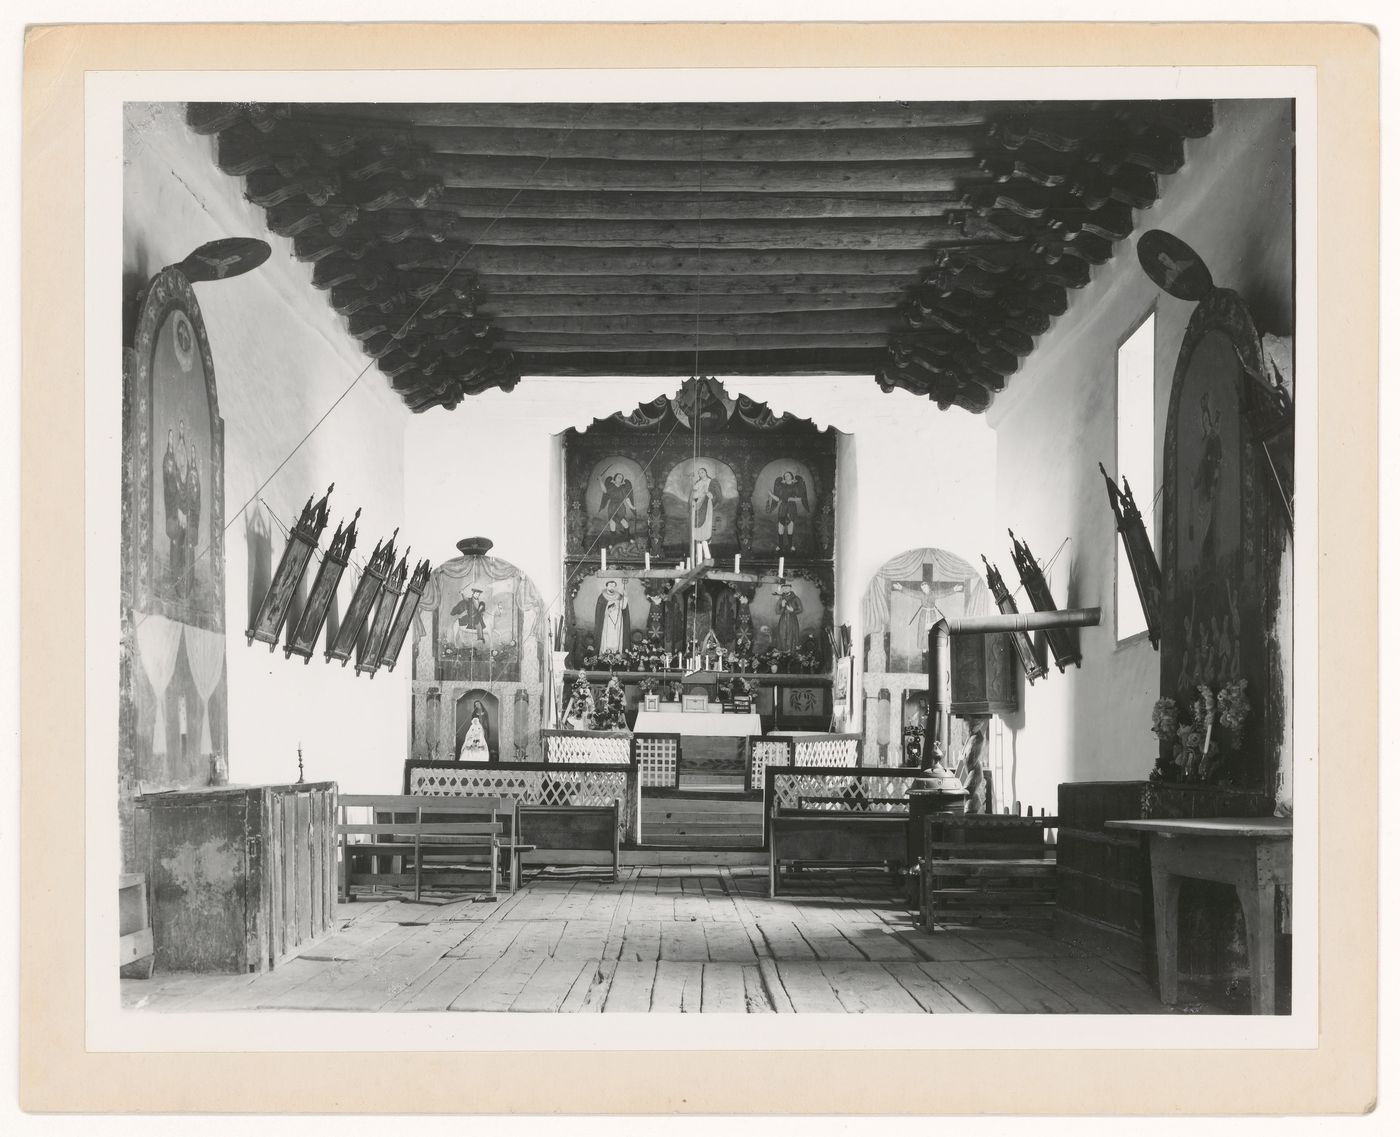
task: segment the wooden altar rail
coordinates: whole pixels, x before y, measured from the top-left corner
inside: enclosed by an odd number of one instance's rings
[[[475,763],[455,761],[405,761],[403,792],[408,795],[503,797],[516,799],[521,806],[596,807],[617,803],[619,840],[626,845],[641,842],[640,786],[639,767],[634,759],[624,764],[556,763]]]
[[[789,734],[772,733],[764,736],[750,736],[747,741],[745,768],[745,789],[751,791],[764,789],[765,769],[771,766],[794,767],[860,767],[863,753],[862,735],[852,733]]]

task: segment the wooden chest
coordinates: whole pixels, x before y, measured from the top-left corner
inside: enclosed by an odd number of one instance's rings
[[[137,807],[147,812],[145,863],[157,970],[238,973],[256,972],[277,966],[296,947],[328,931],[334,915],[336,784],[324,782],[273,786],[223,787],[145,795],[137,799]]]

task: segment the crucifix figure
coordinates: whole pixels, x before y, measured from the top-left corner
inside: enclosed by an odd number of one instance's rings
[[[899,651],[905,660],[904,665],[908,670],[926,673],[928,669],[928,632],[939,620],[949,616],[962,614],[960,610],[955,612],[945,611],[952,595],[961,595],[964,586],[941,581],[935,584],[933,565],[924,564],[920,580],[892,582],[891,613],[892,651]],[[894,618],[897,610],[901,619]],[[898,604],[895,598],[904,598]]]

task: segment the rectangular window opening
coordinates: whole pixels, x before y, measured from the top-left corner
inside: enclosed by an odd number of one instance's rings
[[[1117,433],[1116,450],[1116,472],[1120,485],[1125,477],[1144,522],[1148,538],[1156,549],[1154,461],[1155,445],[1155,383],[1154,379],[1155,313],[1149,312],[1135,330],[1122,343],[1117,352],[1116,386]],[[1116,638],[1120,642],[1145,632],[1147,625],[1121,538],[1115,534],[1116,563],[1115,588]]]

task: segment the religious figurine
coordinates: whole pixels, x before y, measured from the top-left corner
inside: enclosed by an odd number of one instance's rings
[[[464,737],[458,760],[476,762],[488,762],[490,757],[487,739],[487,712],[483,703],[479,699],[473,703],[472,717]]]

